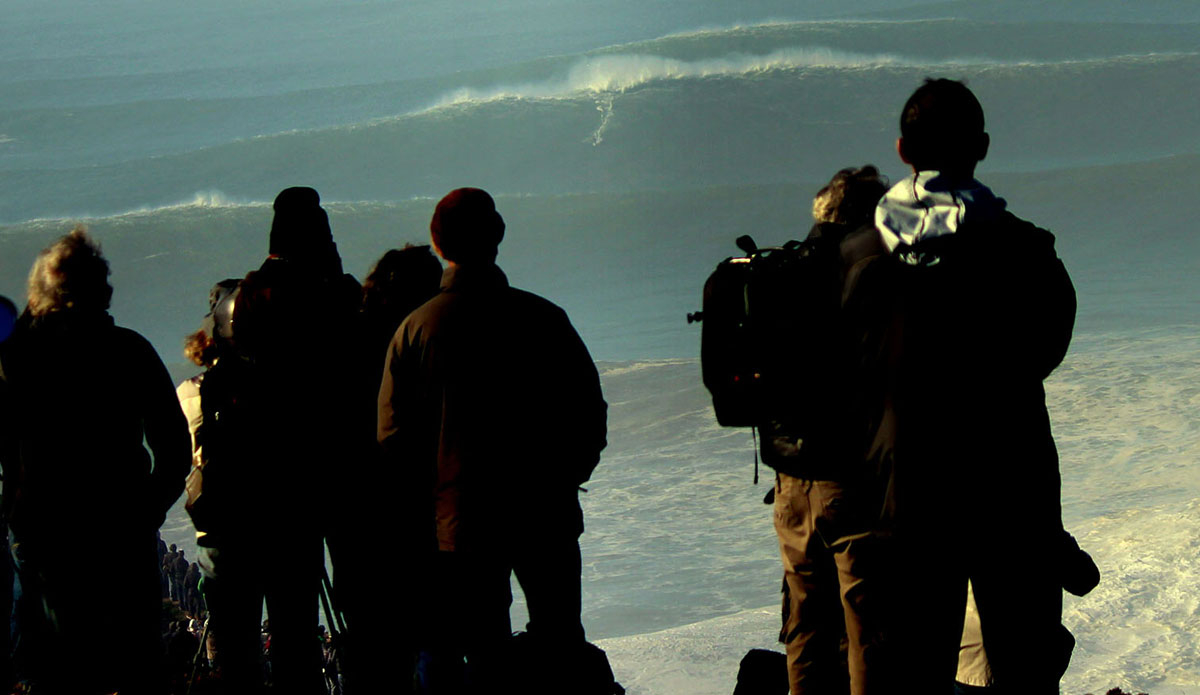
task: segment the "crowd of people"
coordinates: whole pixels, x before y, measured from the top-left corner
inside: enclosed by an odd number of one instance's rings
[[[595,364],[565,313],[545,298],[511,287],[495,260],[506,226],[490,195],[475,187],[452,190],[432,210],[429,245],[387,251],[362,284],[345,272],[317,191],[293,186],[275,197],[266,258],[259,268],[215,283],[200,328],[186,339],[185,354],[203,371],[176,387],[149,342],[109,317],[109,265],[86,230],[77,229],[40,252],[29,275],[28,302],[0,347],[0,459],[16,584],[14,645],[1,677],[42,694],[160,694],[196,686],[223,693],[316,693],[621,692],[601,652],[587,643],[581,617],[580,493],[606,446],[606,408]],[[992,692],[1054,693],[1071,649],[1060,619],[1062,589],[1085,593],[1097,581],[1096,568],[1061,527],[1058,467],[1041,382],[1065,356],[1074,320],[1074,291],[1048,232],[1017,218],[973,174],[989,147],[981,106],[963,83],[930,79],[904,105],[897,151],[914,173],[891,188],[874,167],[843,170],[816,197],[811,241],[833,271],[821,297],[775,298],[806,309],[831,301],[804,390],[781,389],[759,426],[764,461],[777,470],[773,496],[784,580],[783,631],[791,693],[939,692],[980,687]],[[155,534],[182,494],[197,533],[194,562]],[[512,633],[510,577],[515,574],[526,596],[530,620],[519,640]],[[399,622],[375,588],[413,600]],[[91,534],[95,558],[63,551]],[[391,575],[378,576],[382,543],[397,563]],[[87,591],[79,590],[79,563],[92,562]],[[109,633],[96,639],[97,595]],[[179,619],[163,623],[163,605],[176,607]],[[329,633],[317,624],[320,607],[331,618]],[[332,585],[324,571],[326,546],[334,568]]]
[[[595,365],[563,311],[543,298],[511,287],[494,261],[506,226],[491,197],[480,189],[455,189],[436,206],[430,223],[431,244],[388,251],[361,285],[343,269],[327,216],[314,189],[294,186],[277,195],[265,262],[245,276],[216,283],[201,328],[185,340],[185,353],[203,372],[174,387],[160,358],[139,334],[112,324],[108,263],[86,230],[77,229],[42,251],[31,270],[27,305],[0,351],[4,504],[25,603],[45,608],[20,614],[20,636],[36,634],[36,659],[16,663],[13,677],[40,693],[161,693],[177,676],[202,624],[213,671],[200,679],[230,693],[369,693],[387,690],[450,693],[491,686],[515,675],[498,654],[511,652],[509,575],[523,583],[531,615],[523,647],[545,653],[557,679],[593,662],[580,617],[579,491],[605,447],[606,410]],[[387,581],[390,593],[423,597],[399,624],[379,603],[379,547],[384,538],[403,564]],[[196,532],[196,561],[155,536],[165,514],[182,493]],[[86,593],[78,591],[78,559],[60,549],[83,533],[95,533],[105,562]],[[111,639],[94,640],[95,594],[115,619]],[[168,622],[165,652],[159,621],[164,599],[192,622]],[[270,625],[269,661],[265,662],[261,623],[264,600]],[[329,639],[317,639],[319,605],[331,619]],[[544,427],[543,446],[530,450],[528,424]],[[325,569],[325,547],[334,563],[332,586]],[[129,667],[130,654],[145,655],[145,666]]]
[[[204,600],[200,588],[201,573],[198,564],[187,560],[183,549],[179,549],[176,544],[167,545],[160,537],[158,543],[158,551],[162,597],[174,602],[192,619],[202,620],[204,612]]]

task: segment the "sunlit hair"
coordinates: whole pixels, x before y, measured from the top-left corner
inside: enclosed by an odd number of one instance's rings
[[[82,226],[77,226],[74,230],[41,251],[38,255],[30,272],[27,289],[29,313],[33,316],[41,316],[58,311],[105,312],[109,307],[113,288],[107,282],[110,270],[98,244],[90,237]]]
[[[888,188],[888,181],[873,165],[866,165],[860,168],[845,168],[836,173],[828,184],[817,193],[813,201],[813,217],[816,222],[823,222],[853,225],[865,224],[873,219],[875,207]]]
[[[190,335],[185,340],[183,354],[190,361],[199,366],[208,368],[213,366],[219,356],[219,349],[210,332],[202,328]]]

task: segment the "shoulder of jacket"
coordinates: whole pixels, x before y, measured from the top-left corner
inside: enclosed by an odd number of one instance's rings
[[[1045,249],[1052,252],[1054,248],[1056,239],[1053,233],[1033,223],[1018,217],[1009,211],[1004,211],[1000,217],[994,224],[998,227],[1000,232],[1011,238],[1015,242],[1038,249]]]
[[[135,349],[148,351],[157,356],[157,352],[152,345],[146,338],[136,331],[132,329],[120,326],[114,325],[111,329],[116,339],[127,343]]]
[[[839,242],[839,251],[845,264],[851,265],[872,257],[885,254],[886,250],[878,231],[873,225],[868,224],[860,227],[846,234]]]
[[[566,313],[563,309],[549,299],[535,293],[515,287],[509,286],[506,290],[510,302],[520,305],[525,309],[535,311],[544,311],[551,314],[560,314],[565,317]]]

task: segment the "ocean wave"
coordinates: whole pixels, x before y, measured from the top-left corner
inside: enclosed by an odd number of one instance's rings
[[[735,23],[727,25],[710,25],[667,33],[656,41],[675,39],[690,39],[720,37],[741,33],[757,33],[767,30],[790,30],[833,27],[853,30],[862,27],[878,27],[883,26],[943,24],[953,22],[969,25],[969,21],[950,18],[933,18],[929,19],[853,19],[788,20],[782,19]]]
[[[218,210],[229,210],[243,208],[257,208],[271,205],[271,201],[258,201],[240,198],[228,195],[218,190],[205,190],[194,193],[191,197],[178,202],[164,205],[140,207],[117,214],[83,219],[116,219],[189,210],[207,211]]]
[[[643,360],[628,362],[597,362],[601,375],[607,377],[622,376],[630,374],[639,374],[665,367],[692,364],[700,364],[696,358],[676,358],[670,359]]]
[[[591,56],[580,59],[562,77],[540,82],[482,88],[460,88],[445,95],[430,108],[504,99],[543,99],[626,92],[655,81],[747,76],[773,71],[806,68],[853,68],[923,64],[893,54],[860,54],[824,47],[800,47],[778,50],[765,54],[735,54],[692,61],[647,54],[607,55]]]
[[[49,225],[59,225],[70,222],[90,223],[127,221],[136,219],[144,222],[147,217],[159,217],[166,224],[176,215],[192,213],[205,213],[220,212],[233,214],[273,206],[273,200],[260,200],[231,196],[219,190],[196,191],[198,192],[177,202],[160,205],[140,206],[112,213],[96,214],[84,212],[77,214],[36,217],[25,220],[0,224],[0,231],[39,229]],[[437,197],[417,195],[401,200],[346,200],[322,197],[321,205],[330,213],[357,216],[384,214],[392,210],[414,204],[431,206],[437,201]],[[532,195],[509,195],[495,194],[496,199],[515,198],[538,198]]]
[[[606,123],[612,112],[612,102],[602,100],[657,82],[725,77],[743,78],[775,72],[809,69],[866,69],[888,67],[948,69],[971,67],[1025,68],[1094,66],[1098,68],[1121,63],[1148,62],[1198,56],[1197,52],[1166,52],[1061,60],[1001,60],[980,56],[965,56],[940,60],[924,59],[892,53],[859,53],[818,46],[780,49],[764,54],[735,53],[713,58],[686,60],[649,54],[623,54],[588,56],[580,59],[567,70],[565,75],[542,81],[483,87],[462,87],[448,92],[427,107],[408,113],[347,127],[355,128],[433,112],[441,109],[509,100],[545,100],[598,98],[597,107]],[[598,143],[602,134],[602,126],[595,136]]]
[[[190,201],[181,204],[177,207],[217,208],[232,207],[247,204],[263,204],[261,203],[248,203],[244,201],[237,200],[217,190],[199,191]]]
[[[117,221],[191,210],[206,211],[264,207],[271,205],[271,201],[257,201],[232,197],[218,190],[196,191],[191,197],[174,203],[142,206],[110,214],[92,214],[84,213],[68,215],[34,217],[20,222],[2,225],[10,229],[36,228],[46,225],[55,225],[70,221],[86,222],[105,221]]]

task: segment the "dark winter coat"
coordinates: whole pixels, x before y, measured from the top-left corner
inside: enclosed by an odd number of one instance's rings
[[[315,530],[323,516],[313,512],[341,499],[342,468],[359,464],[364,458],[354,452],[355,440],[348,434],[355,401],[352,386],[358,338],[354,324],[361,289],[350,275],[326,274],[326,268],[272,256],[243,280],[234,306],[232,350],[207,372],[200,388],[202,421],[196,438],[206,460],[203,488],[209,510],[217,510],[196,527],[212,536],[209,543],[219,543],[222,535],[260,526],[260,518],[286,518]]]
[[[144,533],[151,538],[182,491],[190,465],[190,436],[169,375],[150,343],[133,331],[115,326],[108,314],[81,314],[65,311],[23,321],[16,334],[0,348],[0,455],[5,477],[5,509],[13,530],[21,539],[60,542],[86,531],[104,534]]]
[[[502,270],[490,265],[452,266],[444,272],[441,293],[411,314],[398,329],[389,351],[379,395],[378,438],[389,461],[397,465],[426,525],[425,537],[443,550],[477,549],[511,531],[526,539],[541,534],[582,532],[576,487],[588,479],[606,443],[606,409],[595,364],[562,309],[539,296],[510,287]]]
[[[1067,272],[1054,251],[1054,235],[1006,212],[962,226],[955,233],[931,238],[859,261],[850,271],[846,309],[860,358],[857,414],[863,426],[860,444],[870,468],[889,485],[884,527],[902,531],[906,525],[925,530],[951,525],[1010,524],[1009,532],[1033,528],[1039,537],[1054,537],[1060,527],[1059,470],[1042,383],[1067,352],[1074,320],[1075,293]],[[1019,499],[1020,515],[1008,508]]]

